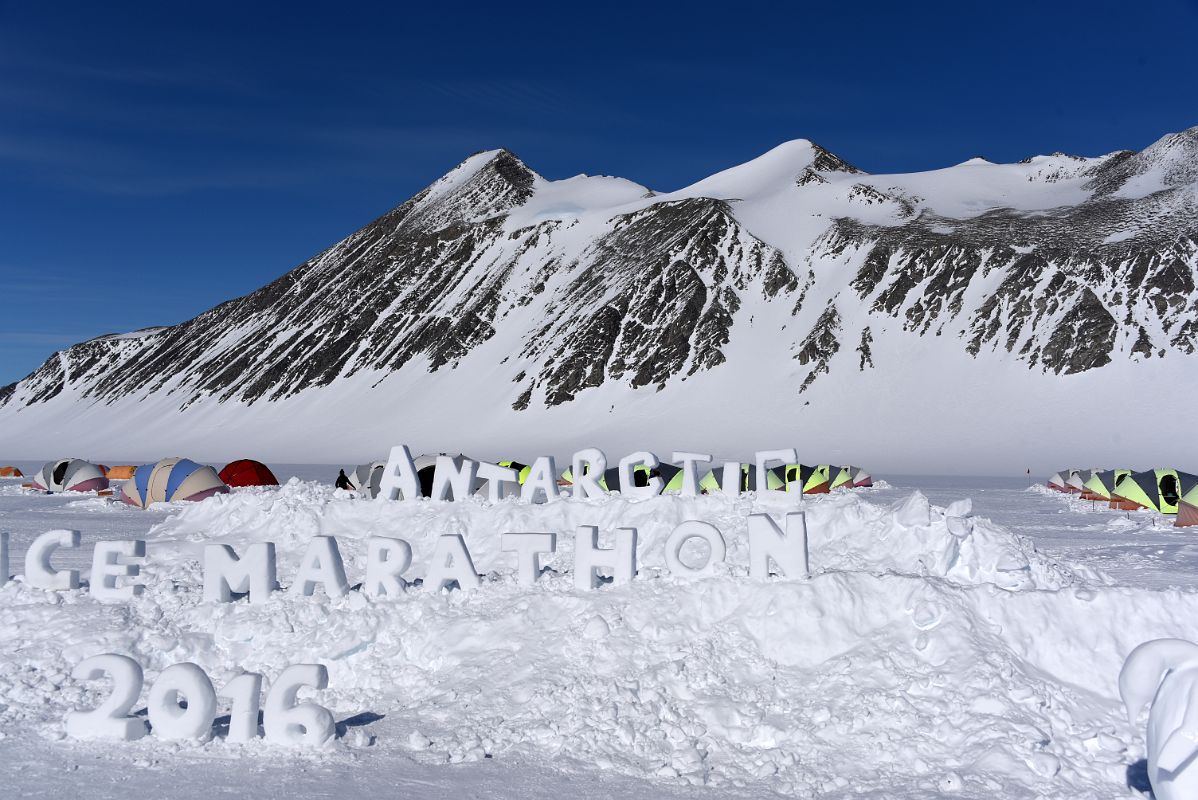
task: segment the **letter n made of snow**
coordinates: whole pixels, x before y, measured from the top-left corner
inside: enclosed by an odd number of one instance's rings
[[[789,578],[810,578],[807,531],[804,512],[788,513],[785,518],[785,532],[780,528],[768,514],[753,514],[748,517],[748,524],[751,578],[758,580],[767,580],[771,573],[771,560],[776,568],[772,571]]]

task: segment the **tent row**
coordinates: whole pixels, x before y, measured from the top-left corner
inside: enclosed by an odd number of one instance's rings
[[[1049,488],[1064,493],[1073,494],[1090,501],[1107,503],[1111,508],[1130,511],[1145,508],[1165,514],[1176,516],[1175,525],[1181,527],[1198,526],[1198,475],[1169,468],[1158,468],[1142,471],[1123,469],[1068,469],[1059,471],[1050,476],[1047,483]]]
[[[789,464],[769,469],[766,489],[811,494],[825,493],[838,489],[872,487],[872,477],[865,469],[855,466]],[[377,497],[386,461],[358,465],[349,472],[342,469],[335,482],[338,488],[357,491],[370,498]],[[682,469],[672,464],[662,463],[655,467],[638,465],[633,472],[634,486],[645,487],[656,477],[662,480],[665,492],[680,490],[682,485]],[[423,496],[431,497],[437,455],[425,454],[413,459]],[[708,470],[699,481],[700,488],[704,493],[720,489],[725,483],[724,466]],[[752,464],[740,464],[740,491],[757,491],[756,471]],[[606,491],[620,491],[620,474],[616,467],[604,471],[597,481]],[[514,460],[503,460],[494,463],[516,471],[520,485],[525,484],[531,466]],[[573,475],[570,467],[559,474],[558,486],[573,486]],[[480,480],[474,488],[474,495],[485,496],[489,493],[488,481]],[[466,457],[458,453],[451,457],[458,466]]]
[[[199,501],[216,494],[227,493],[231,487],[278,485],[278,481],[268,467],[254,460],[238,460],[226,465],[219,473],[212,467],[182,458],[166,458],[155,463],[136,466],[109,467],[76,458],[68,458],[46,463],[26,486],[45,493],[109,491],[113,483],[121,482],[118,498],[123,502],[134,507],[145,508],[156,502]]]

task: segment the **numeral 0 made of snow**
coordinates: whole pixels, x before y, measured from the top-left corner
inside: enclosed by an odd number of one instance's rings
[[[227,741],[246,743],[258,737],[258,717],[261,709],[266,741],[291,746],[319,746],[334,736],[335,725],[331,712],[313,702],[296,702],[301,688],[326,689],[329,675],[324,665],[304,664],[288,666],[271,685],[264,704],[260,703],[263,675],[246,672],[232,679],[218,694],[205,671],[194,663],[184,662],[164,668],[149,690],[147,708],[150,728],[156,737],[168,740],[206,741],[212,738],[219,697],[232,701]],[[139,697],[144,683],[142,666],[132,658],[116,654],[101,654],[86,659],[73,668],[73,680],[95,680],[107,675],[112,679],[112,691],[100,705],[92,709],[71,711],[66,718],[66,733],[75,739],[130,741],[142,738],[148,732],[145,720],[129,714]]]

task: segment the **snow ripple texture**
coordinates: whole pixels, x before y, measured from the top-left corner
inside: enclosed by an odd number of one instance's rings
[[[273,675],[290,662],[327,663],[332,686],[322,699],[340,718],[367,713],[387,716],[389,746],[421,760],[460,762],[487,758],[575,764],[660,780],[813,798],[852,789],[855,796],[1090,797],[1124,791],[1126,770],[1141,755],[1119,705],[1115,683],[1123,658],[1137,643],[1160,636],[1190,635],[1198,601],[1190,592],[1127,589],[1088,569],[1053,563],[1016,535],[970,514],[968,500],[938,509],[918,492],[891,507],[869,501],[868,492],[800,499],[780,493],[771,496],[572,500],[536,507],[518,503],[371,503],[317,484],[293,481],[278,490],[247,489],[178,509],[150,531],[146,594],[126,605],[102,606],[83,592],[50,593],[28,588],[19,578],[0,589],[0,730],[62,738],[62,717],[74,704],[93,704],[103,692],[68,679],[73,664],[103,650],[130,653],[145,665],[148,685],[162,668],[185,659],[200,664],[220,686],[242,668]],[[463,532],[484,581],[479,590],[433,593],[414,586],[400,599],[294,598],[279,591],[264,605],[203,603],[199,554],[206,543],[277,542],[280,583],[288,584],[307,541],[316,534],[337,536],[353,584],[362,579],[367,536],[382,535],[408,539],[416,556],[409,578],[423,575],[437,535]],[[759,511],[779,516],[802,505],[808,513],[813,578],[756,582],[748,578],[746,515]],[[574,528],[581,524],[639,529],[640,575],[631,585],[576,592],[570,577]],[[662,546],[673,526],[690,518],[719,526],[729,544],[727,563],[710,578],[683,581],[666,572]],[[536,588],[518,587],[512,557],[499,550],[499,532],[558,531],[559,549]],[[270,758],[269,745],[232,745],[219,739],[203,747]],[[114,746],[137,753],[183,747],[148,739]],[[348,736],[312,758],[331,758],[354,745]]]

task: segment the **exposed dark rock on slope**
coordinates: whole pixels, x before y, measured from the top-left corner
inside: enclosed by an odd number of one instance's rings
[[[1057,154],[1007,166],[972,162],[925,176],[868,176],[820,147],[799,141],[680,192],[660,194],[612,178],[547,182],[507,150],[478,154],[411,199],[253,294],[234,299],[178,325],[84,342],[54,355],[26,379],[0,390],[0,410],[33,406],[67,396],[90,405],[166,393],[179,408],[210,402],[268,403],[366,372],[380,382],[407,364],[429,371],[454,368],[495,338],[506,344],[485,358],[512,367],[510,404],[518,410],[569,403],[588,390],[608,384],[662,388],[671,381],[722,368],[738,330],[777,302],[789,312],[778,349],[794,353],[796,395],[833,371],[872,369],[879,339],[896,336],[958,338],[963,359],[991,353],[1018,360],[1034,371],[1072,375],[1115,362],[1195,353],[1198,343],[1198,128],[1164,137],[1146,150],[1085,159]]]

